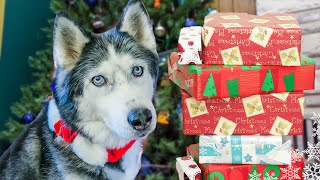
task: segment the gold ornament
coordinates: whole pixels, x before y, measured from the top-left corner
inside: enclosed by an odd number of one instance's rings
[[[164,125],[168,125],[169,123],[169,110],[164,110],[162,112],[161,110],[158,114],[157,121],[157,123]]]

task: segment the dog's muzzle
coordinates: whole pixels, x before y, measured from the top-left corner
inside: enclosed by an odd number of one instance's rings
[[[142,108],[138,108],[130,111],[128,115],[128,123],[136,130],[141,131],[146,129],[150,126],[152,119],[152,112],[148,109]]]

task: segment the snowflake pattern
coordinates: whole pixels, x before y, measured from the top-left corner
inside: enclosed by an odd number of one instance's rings
[[[302,158],[300,157],[303,157],[303,153],[301,152],[297,149],[296,151],[291,151],[291,163],[294,164],[302,161]]]
[[[320,138],[320,128],[312,128],[313,133],[312,136],[314,137],[319,136]]]
[[[248,180],[260,180],[261,173],[260,175],[257,171],[258,170],[254,170],[253,173],[250,173],[249,176]]]
[[[308,155],[308,161],[312,159],[316,159],[316,160],[320,161],[320,142],[319,142],[316,144],[315,145],[308,142],[307,145],[308,143],[308,148],[303,151],[302,152]]]
[[[239,155],[237,155],[233,158],[237,161],[240,161],[241,159]]]
[[[237,138],[233,138],[232,141],[233,144],[239,144],[240,142],[241,141]]]
[[[320,113],[317,113],[313,112],[313,117],[310,118],[313,120],[314,120],[313,125],[317,124],[316,123],[320,124]]]
[[[266,172],[264,178],[264,180],[278,180],[278,177],[274,176],[275,174],[274,173],[270,175],[268,172]]]
[[[319,180],[320,174],[320,164],[318,163],[312,163],[308,164],[304,167],[303,174],[305,180]],[[308,148],[300,152],[298,150],[297,153],[302,154],[307,154],[308,156],[308,161],[312,160],[310,159],[315,159],[319,161],[320,161],[320,142],[319,142],[316,144],[312,144],[308,142],[307,141],[308,147]],[[313,137],[317,137],[320,138],[320,126],[319,128],[320,122],[320,113],[317,113],[313,112],[313,117],[310,118],[314,121],[313,124],[314,125],[318,124],[318,128],[312,128],[313,133]]]
[[[307,180],[319,180],[320,174],[320,164],[316,163],[311,164],[313,165],[309,164],[305,166],[307,167],[304,168],[303,176],[304,174],[304,179]]]
[[[207,149],[203,147],[200,147],[199,150],[199,154],[203,155],[207,155]]]
[[[289,166],[285,168],[280,168],[280,169],[283,174],[283,177],[282,175],[281,179],[286,180],[291,180],[302,179],[299,177],[298,170],[299,172],[300,168],[294,168],[293,166]]]

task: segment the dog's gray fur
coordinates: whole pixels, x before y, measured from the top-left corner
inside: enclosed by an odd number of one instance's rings
[[[140,168],[141,145],[144,138],[156,128],[156,115],[152,101],[154,94],[158,69],[158,59],[155,40],[149,18],[143,3],[139,0],[130,0],[117,27],[102,34],[92,34],[84,30],[64,13],[60,13],[56,16],[54,32],[54,48],[55,70],[52,86],[53,92],[53,98],[45,105],[38,116],[25,130],[2,156],[0,160],[0,179],[18,180],[35,179],[113,179],[121,180],[134,179]],[[127,119],[128,112],[135,108],[142,108],[149,109],[152,113],[151,125],[145,130],[139,131],[130,126]],[[53,126],[60,118],[71,128],[79,133],[72,143],[65,143],[61,138],[55,135]],[[119,148],[132,140],[137,140],[121,160],[115,163],[105,163],[107,157],[105,149]],[[97,87],[92,84],[92,77],[102,74],[108,81],[101,87]],[[140,78],[132,75],[133,66],[143,66],[144,73]]]

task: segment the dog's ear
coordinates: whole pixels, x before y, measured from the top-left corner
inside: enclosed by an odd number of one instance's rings
[[[149,49],[153,52],[156,53],[156,44],[151,22],[149,16],[145,7],[142,1],[140,0],[130,0],[127,5],[123,14],[122,15],[121,19],[117,26],[118,29],[123,32],[126,32],[133,37],[138,41],[145,47]]]
[[[55,66],[58,66],[69,69],[73,68],[79,59],[79,58],[86,43],[88,43],[90,39],[90,34],[83,29],[73,20],[65,13],[61,12],[62,13],[57,14],[55,19],[54,30],[54,48],[53,46],[54,52]]]

